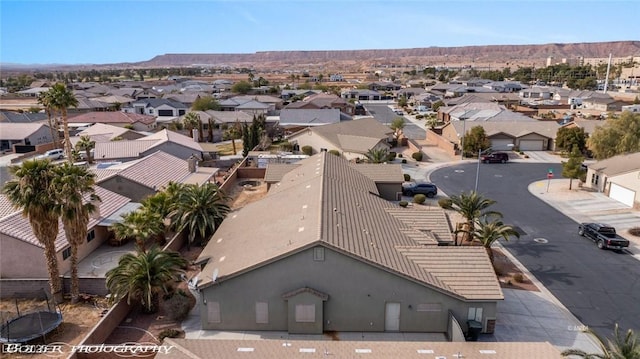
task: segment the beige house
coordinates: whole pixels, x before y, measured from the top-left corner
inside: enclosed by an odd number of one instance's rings
[[[469,320],[476,321],[484,332],[492,332],[496,317],[496,305],[503,295],[487,254],[482,247],[442,246],[454,239],[445,213],[437,209],[403,208],[380,197],[376,184],[344,159],[327,153],[321,153],[302,161],[270,189],[266,197],[228,215],[196,261],[205,266],[195,281],[201,296],[201,325],[205,330],[270,330],[318,334],[329,331],[374,332],[412,332],[447,333],[451,327],[467,328]]]
[[[0,271],[2,279],[31,279],[48,278],[47,266],[43,252],[45,248],[37,239],[33,233],[27,218],[23,216],[21,211],[16,211],[4,195],[0,195],[0,241],[1,245],[0,256]],[[102,199],[98,206],[99,210],[91,217],[88,226],[88,233],[86,242],[79,249],[77,259],[81,260],[102,244],[109,237],[108,228],[100,223],[129,203],[130,199],[96,185],[96,194]],[[70,247],[60,221],[58,235],[55,241],[59,271],[62,275],[70,270]]]
[[[630,207],[640,209],[640,152],[631,154],[619,155],[595,163],[588,166],[586,181],[587,186],[605,193],[610,197]]]
[[[554,150],[555,146],[554,141],[558,130],[560,127],[556,122],[540,121],[505,121],[491,122],[475,121],[465,124],[464,121],[451,121],[442,128],[442,137],[446,140],[459,146],[462,146],[462,139],[464,133],[468,133],[473,127],[478,126],[483,127],[487,136],[491,142],[491,147],[495,150],[506,150],[512,147],[524,151],[539,151]]]
[[[305,146],[311,146],[314,154],[320,152],[334,150],[339,151],[342,156],[348,160],[359,158],[366,158],[365,154],[372,149],[390,148],[389,142],[392,138],[393,131],[389,127],[382,124],[374,118],[366,118],[364,119],[347,121],[326,125],[306,128],[288,137],[289,142],[296,144],[301,148]]]

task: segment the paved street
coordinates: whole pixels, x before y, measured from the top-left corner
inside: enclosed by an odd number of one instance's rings
[[[380,122],[389,126],[396,117],[403,117],[406,123],[403,132],[406,137],[412,139],[426,139],[426,131],[422,128],[416,125],[403,116],[400,116],[395,113],[389,108],[390,104],[383,102],[378,104],[368,103],[364,104],[367,111]]]
[[[537,163],[509,163],[503,164],[480,165],[478,192],[498,202],[491,208],[503,212],[505,223],[513,225],[521,234],[521,238],[504,244],[507,249],[557,298],[582,322],[601,335],[610,337],[615,323],[619,323],[622,328],[640,329],[640,266],[637,260],[627,252],[598,250],[593,242],[577,234],[577,222],[534,196],[527,189],[532,182],[538,182],[537,191],[546,193],[546,172],[551,167],[556,175],[562,172],[560,164]],[[454,194],[474,189],[477,166],[474,162],[466,163],[436,170],[430,177],[446,194]],[[628,214],[600,211],[607,206],[614,206],[608,202],[601,208],[597,204],[577,201],[568,204],[570,208],[563,207],[563,211],[571,211],[573,207],[578,214],[582,212],[611,217],[606,218],[609,222],[622,221],[626,223]]]

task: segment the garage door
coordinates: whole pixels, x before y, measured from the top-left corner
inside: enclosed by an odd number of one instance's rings
[[[520,143],[519,149],[522,151],[539,151],[543,150],[543,140],[521,140]]]
[[[633,191],[613,183],[611,183],[610,191],[609,196],[614,199],[622,203],[631,207],[633,206],[635,196],[635,192]]]
[[[513,140],[509,139],[491,139],[491,146],[493,150],[508,150],[511,148],[508,146],[513,144]]]

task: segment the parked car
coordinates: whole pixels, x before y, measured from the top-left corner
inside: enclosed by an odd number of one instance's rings
[[[52,149],[54,150],[49,150],[47,151],[43,154],[36,156],[37,159],[45,159],[54,160],[63,159],[64,157],[64,150],[62,149]]]
[[[403,194],[407,196],[412,196],[416,194],[423,194],[430,198],[434,197],[437,193],[437,187],[434,183],[429,183],[407,182],[402,184],[403,190]]]
[[[598,223],[581,223],[578,228],[578,233],[580,236],[584,236],[594,241],[600,249],[614,249],[619,250],[629,246],[629,241],[617,234],[615,228],[609,225]]]
[[[498,152],[488,154],[484,155],[481,156],[481,161],[485,163],[506,163],[509,159],[508,153]]]

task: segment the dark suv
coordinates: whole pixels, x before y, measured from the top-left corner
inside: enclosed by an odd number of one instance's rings
[[[434,197],[437,193],[437,188],[435,184],[429,183],[424,183],[408,182],[402,184],[403,190],[403,194],[407,196],[412,196],[416,194],[423,194],[430,198]]]
[[[507,153],[497,152],[481,156],[481,161],[485,163],[506,163],[509,159],[509,157]]]

